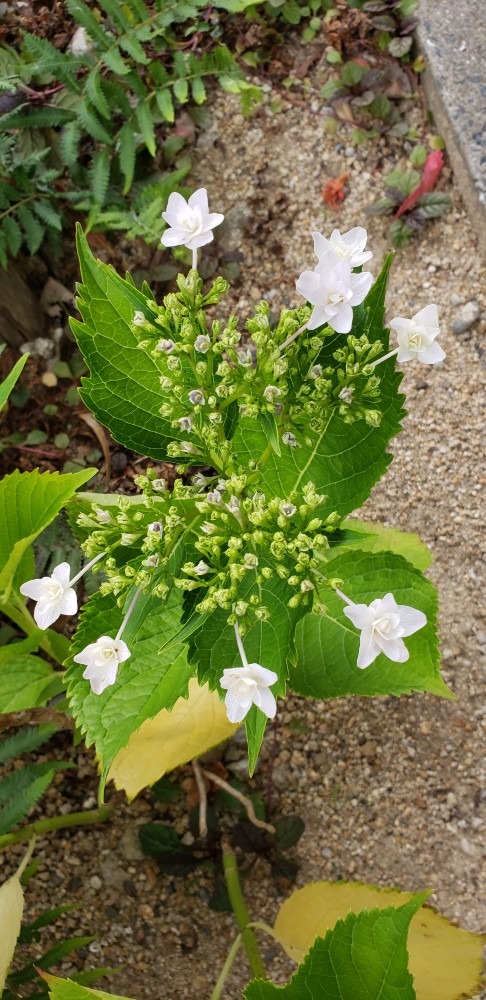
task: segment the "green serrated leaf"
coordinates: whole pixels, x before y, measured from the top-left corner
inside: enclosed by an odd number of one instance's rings
[[[87,94],[93,106],[99,113],[103,117],[109,120],[111,119],[112,113],[103,89],[99,68],[95,67],[87,76],[85,82]]]
[[[13,388],[18,380],[27,361],[29,356],[28,354],[25,354],[20,357],[7,377],[0,385],[0,410],[3,408],[7,401]]]
[[[48,761],[43,763],[29,764],[19,770],[13,771],[0,781],[0,835],[6,834],[23,819],[29,810],[38,800],[48,787],[57,771],[75,766],[69,763],[57,761]]]
[[[21,247],[23,239],[20,227],[12,214],[4,216],[2,222],[3,228],[9,250],[13,257],[16,257]]]
[[[41,244],[44,237],[45,228],[37,219],[27,204],[19,204],[17,211],[18,218],[24,230],[26,243],[31,254],[35,255]]]
[[[120,163],[120,167],[124,178],[123,194],[126,195],[130,189],[133,181],[135,167],[136,153],[136,144],[132,122],[126,122],[120,131],[118,153]]]
[[[45,199],[43,200],[34,201],[32,204],[33,209],[45,225],[60,232],[62,231],[62,218],[58,210],[52,203]]]
[[[137,105],[136,112],[136,116],[142,137],[149,152],[153,156],[155,156],[156,150],[156,139],[152,111],[148,101],[142,101]]]
[[[71,321],[71,325],[81,351],[91,373],[90,378],[83,378],[80,393],[83,400],[102,424],[108,426],[115,439],[141,454],[147,455],[157,460],[166,457],[166,446],[173,436],[169,423],[161,418],[159,410],[161,404],[160,371],[152,357],[138,348],[138,338],[130,327],[135,311],[140,310],[150,314],[145,296],[106,265],[95,260],[79,226],[77,241],[83,284],[79,290],[79,307],[84,322]]]
[[[436,628],[437,600],[434,587],[417,569],[400,556],[387,552],[366,553],[354,550],[342,553],[325,564],[326,577],[343,579],[342,589],[353,602],[367,604],[391,591],[398,603],[414,607],[427,615],[427,625],[405,640],[411,657],[404,663],[396,663],[381,655],[367,669],[358,669],[357,664],[360,633],[343,614],[343,601],[330,589],[324,588],[320,596],[327,610],[325,615],[307,614],[296,628],[296,666],[291,669],[289,685],[297,693],[318,698],[332,698],[350,695],[396,695],[427,691],[447,698],[454,697],[440,676]]]
[[[157,90],[155,95],[158,108],[164,119],[172,124],[175,119],[175,112],[171,92],[169,88],[166,87],[160,90]]]
[[[107,147],[101,149],[97,149],[93,157],[90,172],[90,184],[94,199],[97,205],[102,206],[105,200],[108,188],[110,175],[110,153]]]
[[[196,104],[200,105],[204,103],[207,98],[206,88],[205,88],[203,80],[199,77],[195,77],[191,83],[191,87],[192,97]]]
[[[35,655],[16,652],[16,643],[12,646],[6,647],[6,651],[10,650],[10,656],[2,655],[0,659],[0,714],[19,711],[44,705],[57,694],[63,691],[63,686],[60,674],[55,671],[49,663]]]
[[[54,725],[44,725],[25,728],[19,730],[11,736],[5,738],[0,741],[0,763],[4,763],[9,760],[20,757],[24,753],[28,753],[45,743],[58,728]]]

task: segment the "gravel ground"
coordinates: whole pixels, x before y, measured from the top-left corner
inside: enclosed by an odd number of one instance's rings
[[[445,678],[457,696],[456,702],[423,696],[367,700],[355,698],[323,704],[292,697],[280,710],[278,728],[267,739],[255,783],[264,782],[272,752],[274,797],[279,813],[300,813],[307,827],[298,847],[298,886],[310,880],[344,878],[411,889],[434,886],[433,901],[442,912],[474,932],[485,923],[484,849],[482,845],[486,783],[482,770],[485,709],[479,669],[486,642],[479,595],[482,561],[480,469],[476,458],[481,442],[481,396],[484,385],[481,339],[486,330],[485,313],[460,334],[470,318],[486,308],[480,281],[484,276],[476,242],[456,188],[445,170],[440,186],[454,196],[454,210],[429,225],[420,239],[398,253],[390,282],[391,314],[410,315],[433,300],[440,308],[446,361],[432,368],[412,363],[406,367],[404,382],[409,412],[402,435],[393,444],[394,462],[361,512],[365,517],[419,533],[434,553],[430,575],[441,592],[441,631]],[[242,273],[230,303],[242,312],[262,296],[278,305],[297,302],[294,279],[313,262],[311,231],[365,224],[363,208],[382,194],[382,175],[404,157],[403,140],[382,140],[354,149],[347,134],[328,135],[319,116],[290,107],[274,115],[267,104],[248,119],[241,117],[237,100],[227,95],[212,106],[213,126],[201,136],[195,182],[207,186],[212,210],[226,212],[227,221],[220,237],[226,251],[242,251]],[[31,892],[30,912],[38,912],[46,902],[80,901],[83,907],[58,923],[58,932],[99,934],[80,957],[80,966],[124,965],[108,986],[118,994],[164,1000],[207,998],[235,933],[232,916],[207,909],[208,881],[199,875],[189,883],[159,875],[152,861],[140,857],[136,827],[171,808],[155,803],[147,791],[128,808],[117,794],[116,818],[108,827],[60,833],[38,843],[41,865]],[[58,775],[48,807],[55,810],[61,793],[71,809],[91,805],[96,784],[92,758],[83,750],[74,753],[81,766],[74,777]],[[252,914],[271,922],[289,889],[271,882],[266,865],[259,861],[245,889]],[[339,215],[325,210],[320,193],[326,178],[349,172],[348,194]],[[388,244],[385,221],[374,218],[367,224],[375,274]],[[263,947],[270,975],[283,983],[292,969],[271,942]],[[241,957],[224,993],[227,1000],[237,1000],[248,973]],[[178,806],[176,828],[187,832],[186,810]],[[44,902],[38,892],[43,882],[48,890]],[[74,970],[66,961],[63,974]]]

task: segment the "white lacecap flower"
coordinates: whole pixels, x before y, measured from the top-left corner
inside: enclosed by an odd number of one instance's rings
[[[298,442],[295,436],[292,432],[286,431],[282,436],[282,442],[290,447],[298,447]]]
[[[197,576],[201,576],[206,574],[206,573],[210,572],[210,567],[201,559],[198,564],[195,565],[193,571]]]
[[[370,272],[354,273],[349,262],[338,258],[332,250],[328,250],[320,259],[314,271],[304,271],[296,282],[297,291],[314,306],[306,329],[313,330],[327,324],[338,333],[349,333],[352,327],[354,306],[361,304],[370,290],[373,278]]]
[[[216,525],[211,522],[203,522],[201,525],[201,530],[207,535],[212,535],[217,533],[218,529]]]
[[[42,629],[47,629],[55,622],[60,615],[74,615],[77,611],[77,598],[75,590],[71,586],[71,571],[69,563],[63,562],[53,569],[52,575],[41,578],[33,579],[24,583],[20,587],[20,594],[37,601],[33,613],[36,624]]]
[[[162,217],[169,227],[162,236],[161,242],[165,247],[170,247],[183,245],[194,251],[213,240],[213,229],[224,221],[224,215],[217,213],[209,213],[207,192],[204,187],[194,192],[187,201],[181,194],[174,192],[170,195],[167,205],[166,211],[162,213]]]
[[[314,590],[314,585],[311,580],[305,579],[301,581],[300,586],[301,592],[305,593]]]
[[[281,391],[278,387],[271,385],[267,385],[263,393],[264,398],[271,403],[281,395]]]
[[[159,555],[153,554],[148,556],[144,561],[143,559],[143,565],[149,568],[154,568],[158,567],[159,563]]]
[[[138,327],[144,327],[147,322],[147,319],[142,311],[136,311],[132,319],[132,324]]]
[[[221,492],[221,493],[225,491],[227,487],[227,481],[224,479],[219,479],[216,484],[216,489]]]
[[[203,392],[199,389],[194,389],[189,392],[188,397],[191,404],[196,405],[204,405],[205,401],[205,397]]]
[[[319,261],[330,249],[339,259],[346,260],[352,268],[361,266],[373,257],[372,251],[364,251],[367,240],[367,231],[362,227],[355,227],[342,235],[338,229],[334,229],[329,239],[317,232],[313,232],[314,250]]]
[[[289,502],[282,502],[279,507],[280,511],[284,516],[289,518],[293,516],[297,509],[295,505]]]
[[[156,349],[166,354],[170,354],[174,350],[175,344],[173,340],[171,339],[162,338],[156,345]]]
[[[443,360],[446,354],[436,340],[440,333],[438,317],[438,309],[434,303],[417,312],[411,319],[396,317],[390,321],[390,328],[396,332],[398,344],[397,361],[402,362],[414,359],[426,364],[434,364]]]
[[[276,702],[275,697],[270,688],[278,679],[278,674],[256,663],[247,663],[245,666],[225,669],[220,680],[221,687],[227,691],[225,702],[228,719],[233,723],[241,723],[254,703],[268,718],[274,718],[276,711]]]
[[[207,478],[201,473],[196,473],[192,478],[192,483],[196,488],[201,489],[205,488],[207,484]]]
[[[158,521],[154,521],[148,525],[148,531],[155,533],[162,533],[163,529],[163,527],[162,523]]]
[[[381,652],[392,661],[402,663],[408,660],[409,652],[402,638],[411,635],[426,625],[427,619],[424,613],[410,606],[398,605],[393,595],[389,593],[382,599],[374,599],[370,605],[362,604],[354,604],[337,590],[338,595],[348,602],[343,614],[361,631],[359,652],[357,666],[361,668],[367,668]]]
[[[244,367],[249,367],[253,365],[253,359],[250,349],[241,348],[236,351],[239,364]]]
[[[194,346],[196,351],[203,354],[207,353],[211,346],[211,340],[209,336],[205,335],[198,335],[195,341]]]
[[[73,657],[73,661],[87,666],[83,673],[83,678],[89,680],[94,693],[99,695],[109,686],[113,685],[116,680],[119,664],[128,659],[131,654],[125,642],[119,638],[113,638],[106,636],[101,636],[96,642],[90,644]]]
[[[256,568],[259,564],[258,558],[255,554],[251,553],[245,553],[243,561],[246,568],[252,569]]]
[[[192,416],[184,416],[176,420],[182,430],[187,432],[191,431],[192,427]]]
[[[164,478],[160,478],[151,481],[151,487],[157,492],[165,492],[167,488],[167,484]]]
[[[322,373],[322,365],[318,364],[316,364],[310,369],[309,376],[310,377],[314,379],[321,377]]]
[[[347,386],[343,387],[339,393],[339,398],[344,402],[348,404],[352,402],[353,395],[355,390],[355,386]]]
[[[229,501],[226,505],[227,509],[232,513],[239,513],[240,509],[240,501],[237,496],[231,496]]]
[[[182,441],[180,444],[180,451],[185,454],[197,454],[198,450],[196,446],[191,442],[186,441]]]

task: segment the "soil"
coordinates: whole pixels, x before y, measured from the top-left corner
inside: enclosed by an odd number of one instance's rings
[[[296,885],[319,879],[348,879],[415,890],[434,886],[433,902],[439,910],[470,931],[479,931],[485,919],[484,844],[486,785],[484,770],[484,692],[480,671],[486,640],[479,595],[485,547],[481,531],[481,406],[484,387],[484,266],[456,184],[446,168],[438,186],[453,197],[452,212],[429,225],[410,246],[397,252],[389,291],[389,315],[410,315],[432,301],[439,305],[446,361],[434,367],[407,364],[404,379],[408,413],[401,436],[393,442],[394,463],[359,515],[420,534],[435,556],[429,575],[440,591],[440,626],[444,676],[457,698],[449,702],[429,695],[368,700],[358,698],[319,703],[292,697],[279,707],[278,724],[269,729],[252,787],[267,791],[271,773],[273,813],[302,815],[307,828],[294,854],[300,864]],[[282,100],[277,112],[272,93],[248,119],[241,115],[237,98],[224,94],[211,104],[212,124],[198,139],[192,184],[207,187],[212,210],[225,212],[227,222],[215,239],[223,252],[240,254],[241,274],[230,294],[227,308],[243,314],[263,296],[276,307],[298,303],[294,280],[313,260],[311,232],[367,224],[375,274],[389,243],[386,219],[365,219],[365,208],[383,194],[383,174],[406,161],[407,142],[384,137],[362,147],[351,144],[349,131],[327,132],[311,92],[306,111]],[[58,832],[36,842],[39,869],[27,892],[28,917],[55,903],[77,902],[81,907],[57,921],[56,936],[96,933],[97,939],[59,967],[61,976],[97,965],[120,967],[102,986],[122,995],[166,1000],[197,1000],[209,996],[236,932],[232,915],[208,909],[212,880],[199,872],[185,879],[159,874],[155,862],[140,855],[138,826],[157,818],[170,819],[187,841],[189,803],[186,794],[174,804],[157,803],[148,789],[129,806],[111,787],[106,794],[116,813],[106,826]],[[97,781],[93,755],[61,734],[56,737],[56,753],[76,761],[78,769],[59,775],[33,817],[95,806]],[[253,918],[272,922],[291,885],[272,880],[267,862],[258,859],[244,889]],[[261,941],[269,976],[285,983],[293,967],[268,937]],[[324,183],[345,173],[349,175],[340,211],[330,212],[321,200]],[[483,314],[464,334],[453,334],[451,325],[471,299],[480,302]],[[249,976],[245,958],[240,957],[223,996],[237,1000]],[[246,756],[238,738],[217,754],[229,772]],[[129,489],[134,457],[127,454],[125,469],[112,482],[113,488]],[[7,874],[22,855],[21,845],[11,850],[4,865]],[[316,92],[323,81],[320,63],[308,73]],[[74,432],[75,449],[88,444],[90,429]],[[421,126],[417,109],[407,111],[409,123]],[[33,410],[43,402],[44,386],[34,398]],[[69,420],[73,410],[60,410],[59,420]],[[177,782],[191,775],[183,768]]]

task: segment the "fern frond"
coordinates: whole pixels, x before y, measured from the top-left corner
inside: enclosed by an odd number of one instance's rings
[[[84,28],[90,38],[97,43],[101,50],[104,51],[110,46],[110,37],[101,25],[95,15],[83,0],[66,0],[66,5],[70,13],[76,22]]]
[[[57,771],[73,766],[69,762],[49,761],[43,763],[29,764],[19,770],[12,772],[0,782],[0,814],[0,835],[7,833],[22,820],[48,787]]]
[[[90,173],[90,185],[96,205],[101,207],[104,203],[108,188],[110,172],[110,158],[108,148],[96,150],[93,158]]]
[[[5,738],[0,741],[0,763],[4,763],[25,753],[30,752],[45,743],[58,728],[54,725],[45,724],[37,727],[31,727],[20,729],[13,735]]]

